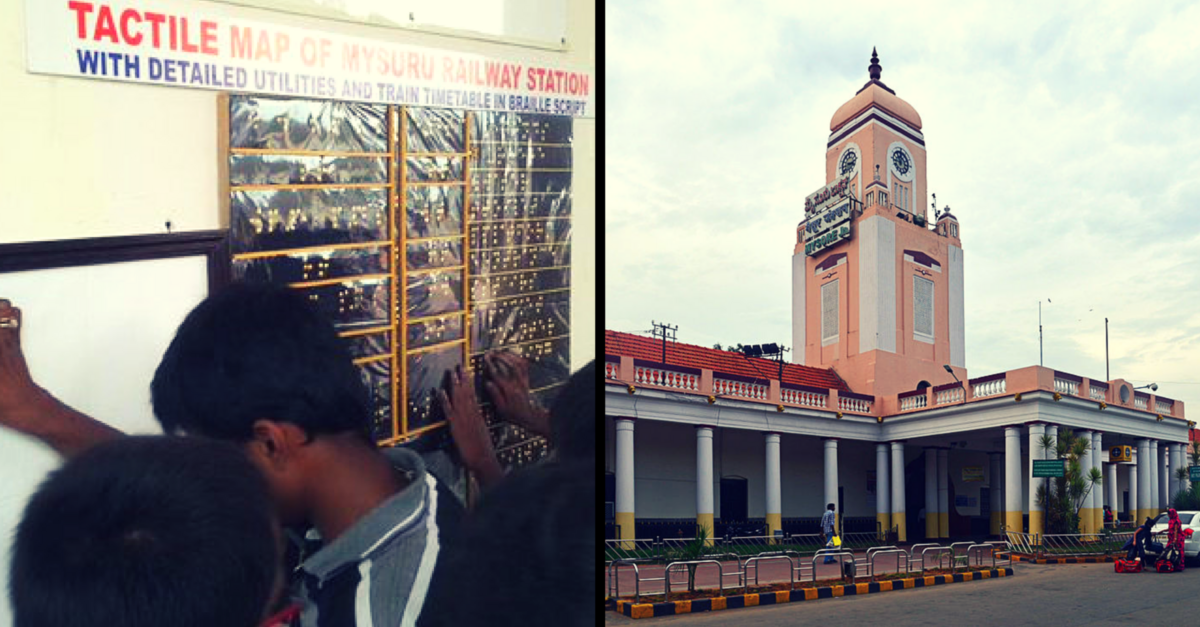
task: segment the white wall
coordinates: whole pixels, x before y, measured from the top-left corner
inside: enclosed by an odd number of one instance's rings
[[[635,513],[636,518],[694,518],[696,514],[696,446],[695,427],[647,420],[636,420],[634,432]],[[714,483],[720,480],[714,470]]]
[[[4,202],[0,204],[0,243],[157,233],[165,232],[164,223],[170,219],[174,231],[216,229],[226,220],[219,214],[218,143],[216,92],[29,74],[25,71],[25,37],[24,0],[0,1],[0,137],[6,138],[0,154],[0,189],[4,189]],[[364,37],[393,38],[417,45],[500,56],[520,61],[595,67],[595,1],[569,0],[565,53],[488,41],[333,21],[213,3],[210,8],[216,15],[235,14],[286,25],[320,29]],[[582,366],[595,356],[595,119],[580,119],[575,122],[574,147],[571,353],[573,369]]]

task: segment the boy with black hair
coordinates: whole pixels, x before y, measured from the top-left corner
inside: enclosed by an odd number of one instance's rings
[[[412,625],[419,614],[434,564],[448,529],[461,517],[462,505],[426,468],[420,456],[406,449],[377,450],[369,436],[369,413],[365,388],[344,343],[330,323],[301,293],[282,286],[235,284],[205,299],[184,319],[160,364],[151,387],[155,414],[167,433],[199,435],[236,442],[266,478],[274,504],[284,524],[291,526],[313,525],[325,544],[296,569],[295,585],[306,605],[300,622],[305,627],[363,624]],[[16,320],[15,327],[0,327],[0,423],[43,440],[66,456],[121,433],[66,406],[35,385],[29,377],[19,346],[20,312],[0,300],[0,319]]]
[[[129,627],[253,627],[260,625],[282,590],[281,532],[267,496],[265,480],[233,445],[197,438],[138,436],[110,441],[87,450],[50,475],[29,501],[15,536],[9,589],[17,627],[72,627],[83,624]]]

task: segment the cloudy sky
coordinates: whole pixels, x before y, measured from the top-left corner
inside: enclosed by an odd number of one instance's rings
[[[1160,394],[1188,402],[1190,415],[1200,416],[1200,114],[1200,3],[1163,2],[1151,13],[1130,2],[1005,3],[964,11],[960,2],[874,2],[606,1],[605,145],[606,329],[642,333],[656,320],[679,325],[678,340],[699,345],[776,342],[790,344],[790,255],[805,196],[824,184],[824,150],[832,114],[866,82],[871,48],[878,47],[885,83],[920,112],[928,153],[928,189],[961,220],[965,257],[966,359],[972,377],[1038,364],[1038,300],[1043,303],[1045,365],[1086,377],[1105,377],[1104,317],[1110,320],[1110,374],[1139,384],[1157,381]]]

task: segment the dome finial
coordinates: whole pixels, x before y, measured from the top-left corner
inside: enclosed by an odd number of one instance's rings
[[[882,68],[879,64],[878,56],[875,48],[873,47],[871,62],[869,69],[869,75],[871,80],[880,80]]]

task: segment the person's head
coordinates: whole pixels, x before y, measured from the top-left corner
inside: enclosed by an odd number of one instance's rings
[[[593,360],[571,376],[552,404],[550,412],[551,418],[552,438],[560,460],[595,460],[596,365]]]
[[[828,504],[827,505],[827,510],[831,511],[835,511],[835,505],[834,503],[830,503]]]
[[[1168,511],[1168,519],[1170,520],[1174,520],[1178,518],[1178,516],[1177,511],[1173,508],[1169,508]]]
[[[1149,527],[1153,526],[1155,520],[1151,517],[1147,517],[1145,522],[1145,526]]]
[[[151,386],[154,412],[166,433],[199,435],[239,443],[266,475],[274,497],[286,522],[299,522],[307,513],[305,499],[312,443],[337,439],[370,444],[368,396],[359,372],[353,364],[345,341],[339,338],[330,321],[295,289],[261,284],[237,283],[203,300],[183,321],[160,363]]]
[[[131,627],[212,627],[254,627],[269,613],[273,599],[282,590],[281,534],[267,495],[263,477],[240,450],[231,444],[196,438],[133,435],[90,448],[50,475],[29,501],[16,532],[11,563],[10,594],[16,626],[63,627],[85,624]]]

